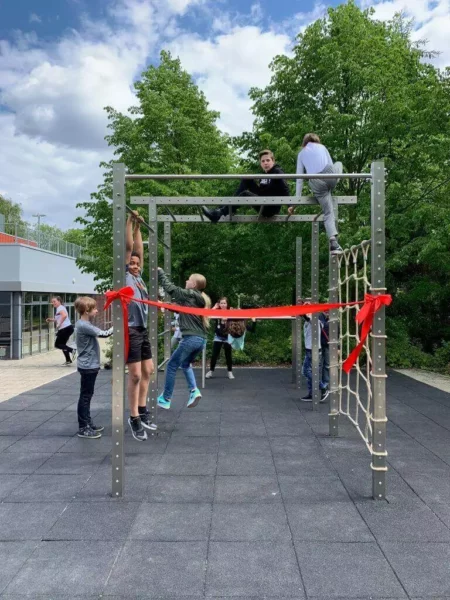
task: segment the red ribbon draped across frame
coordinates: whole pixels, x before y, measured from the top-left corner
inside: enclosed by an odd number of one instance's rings
[[[221,318],[242,319],[281,317],[294,317],[312,313],[325,312],[334,309],[363,304],[361,310],[357,313],[356,320],[361,327],[360,341],[343,364],[344,371],[348,373],[356,362],[372,326],[375,313],[384,306],[390,306],[392,298],[388,293],[375,296],[366,293],[364,300],[359,302],[297,305],[250,309],[232,309],[219,311]],[[128,320],[128,304],[132,301],[143,303],[159,308],[163,308],[174,312],[191,314],[204,317],[217,317],[217,310],[188,307],[148,300],[144,300],[133,298],[134,294],[133,288],[127,286],[119,290],[106,292],[106,301],[104,309],[108,308],[114,300],[120,300],[124,324],[125,355],[128,356],[129,343]]]

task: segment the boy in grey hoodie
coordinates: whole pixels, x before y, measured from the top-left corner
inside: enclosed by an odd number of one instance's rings
[[[75,326],[75,332],[78,355],[77,362],[77,367],[81,376],[80,393],[77,410],[79,427],[78,437],[89,439],[99,439],[105,427],[94,425],[90,414],[90,404],[94,391],[96,378],[100,369],[100,349],[97,337],[108,337],[112,335],[113,328],[103,331],[93,325],[90,320],[94,318],[98,312],[95,299],[87,296],[78,298],[75,302],[75,309],[81,315]]]

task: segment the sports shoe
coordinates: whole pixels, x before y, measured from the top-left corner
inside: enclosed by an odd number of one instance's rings
[[[151,417],[150,413],[147,409],[144,413],[140,413],[141,422],[143,427],[148,430],[153,431],[157,430],[157,425],[151,421]]]
[[[321,398],[320,402],[322,403],[325,402],[328,397],[330,392],[329,391],[326,387],[325,389],[321,390]]]
[[[147,438],[147,434],[142,425],[140,417],[133,418],[129,417],[128,421],[133,437],[138,441],[145,441]]]
[[[301,401],[308,402],[312,402],[313,398],[312,400],[312,395],[310,394],[307,395],[301,398]]]
[[[74,361],[77,355],[77,348],[74,348],[72,351],[72,362]]]
[[[80,428],[77,434],[78,437],[86,439],[97,439],[102,437],[100,432],[93,430],[88,424],[86,427]]]
[[[102,432],[104,431],[104,427],[100,425],[96,425],[91,421],[89,424],[89,426],[93,431],[98,432]]]
[[[206,379],[212,378],[214,376],[214,372],[210,370],[210,371],[207,372],[205,376]]]
[[[171,401],[164,398],[163,395],[160,395],[157,400],[157,405],[161,408],[168,410],[170,409],[171,405]]]
[[[72,365],[72,361],[66,361],[66,362],[61,365],[63,366],[70,366]]]
[[[211,210],[203,206],[202,207],[202,211],[205,216],[213,223],[217,223],[220,219],[222,215],[222,213],[219,209],[215,209]]]
[[[332,240],[330,240],[330,253],[333,255],[338,255],[343,254],[343,250],[336,239]]]
[[[196,387],[195,389],[191,391],[187,405],[188,408],[192,408],[198,405],[199,402],[202,397],[200,390]]]
[[[234,375],[231,370],[230,372],[229,370],[228,375],[228,377],[230,380],[235,379]]]

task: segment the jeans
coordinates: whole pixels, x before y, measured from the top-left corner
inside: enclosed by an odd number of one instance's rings
[[[213,348],[211,360],[210,370],[213,371],[215,370],[216,363],[219,356],[223,344],[226,361],[228,371],[231,372],[232,370],[232,351],[231,346],[228,342],[214,341],[213,344]]]
[[[190,391],[197,387],[194,373],[191,364],[202,350],[205,343],[204,338],[199,336],[184,336],[181,340],[177,348],[173,353],[167,365],[165,384],[163,394],[164,399],[171,401],[175,384],[176,371],[181,367],[184,374]]]
[[[312,396],[312,350],[305,349],[305,356],[302,369],[302,375],[307,379],[308,389],[308,395]],[[323,373],[322,372],[322,359],[321,352],[319,352],[319,374]],[[321,379],[319,382],[319,388],[322,390],[326,389],[326,385]]]
[[[327,346],[322,347],[322,359],[321,378],[323,383],[327,388],[329,385],[330,378],[329,375],[329,357],[330,357],[328,344]]]
[[[309,185],[314,196],[322,208],[324,219],[324,224],[328,238],[338,235],[334,211],[332,193],[339,180],[337,179],[329,179],[325,180],[317,179],[310,179]],[[338,162],[328,166],[321,173],[343,173],[343,167],[342,163]]]
[[[78,413],[78,419],[79,427],[81,428],[85,427],[92,422],[90,414],[90,405],[92,397],[94,393],[95,384],[99,369],[79,369],[80,377],[81,375],[80,392],[77,411]]]
[[[74,331],[74,326],[70,325],[57,331],[55,342],[55,347],[62,350],[63,353],[67,362],[71,362],[71,354],[73,351],[72,347],[67,346],[67,342]]]

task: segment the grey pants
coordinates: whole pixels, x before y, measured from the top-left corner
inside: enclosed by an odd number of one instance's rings
[[[310,179],[309,184],[312,192],[314,196],[319,203],[322,209],[324,217],[324,224],[328,237],[329,238],[337,236],[338,232],[336,226],[336,221],[334,211],[332,193],[338,182],[338,179],[328,179],[324,180],[318,179]],[[328,165],[321,173],[343,173],[343,166],[341,162],[337,162],[332,165]]]

